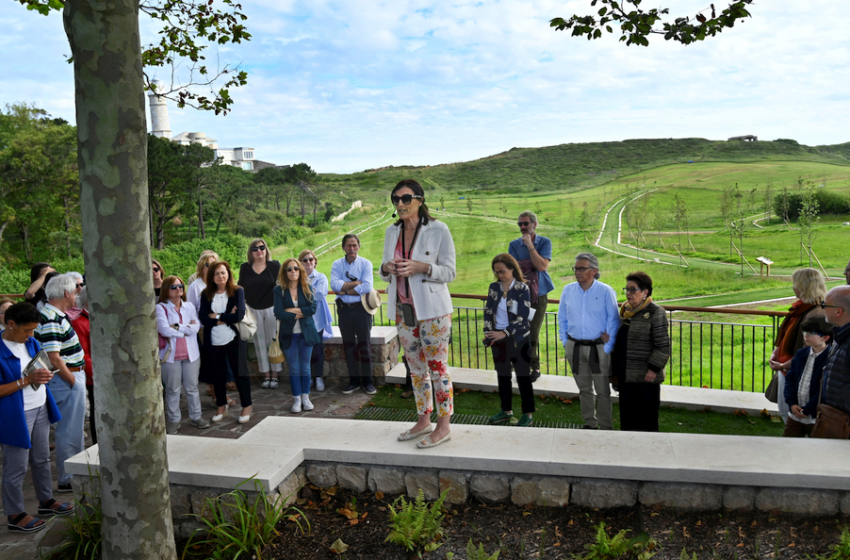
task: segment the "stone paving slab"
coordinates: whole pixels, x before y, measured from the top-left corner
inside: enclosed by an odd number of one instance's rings
[[[731,413],[737,410],[744,410],[749,415],[759,415],[763,409],[774,415],[778,415],[778,405],[767,400],[762,393],[751,392],[661,385],[661,405],[694,410],[711,409],[718,412]],[[452,385],[457,388],[464,388],[484,392],[492,392],[498,390],[498,385],[495,370],[488,370],[452,367],[451,372]],[[558,397],[575,398],[579,393],[574,377],[569,376],[544,375],[533,384],[534,394],[551,394]],[[404,384],[406,375],[403,364],[393,368],[386,376],[386,383]],[[617,394],[615,390],[612,394],[612,401],[619,402]],[[518,388],[514,386],[514,393],[518,395]]]

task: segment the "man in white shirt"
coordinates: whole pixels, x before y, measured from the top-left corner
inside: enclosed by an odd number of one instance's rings
[[[372,317],[362,305],[361,296],[370,293],[373,288],[373,267],[370,261],[358,255],[360,244],[358,236],[354,234],[347,234],[343,237],[342,246],[346,256],[334,262],[331,271],[331,288],[338,296],[336,303],[338,320],[350,378],[348,386],[341,393],[350,394],[362,386],[366,393],[371,395],[376,393],[372,378],[372,360],[371,333]]]

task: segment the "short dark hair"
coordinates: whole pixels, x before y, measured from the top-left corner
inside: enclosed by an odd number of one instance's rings
[[[11,306],[6,310],[5,317],[6,322],[12,321],[18,325],[27,325],[40,322],[40,314],[36,307],[27,302],[21,302]]]
[[[343,235],[341,247],[342,245],[343,249],[345,245],[348,240],[352,238],[356,240],[358,244],[358,246],[362,246],[359,238],[357,234],[351,233],[350,233]]]
[[[802,322],[800,327],[801,331],[816,333],[820,335],[832,337],[833,326],[827,322],[824,316],[815,316],[813,317],[808,317]]]
[[[421,205],[419,208],[418,213],[423,225],[427,225],[429,221],[434,219],[430,214],[425,199],[425,193],[423,187],[415,179],[404,179],[395,186],[391,192],[391,196],[395,194],[399,189],[406,187],[411,189],[415,195],[422,196]],[[402,220],[398,219],[394,225],[402,225]]]
[[[653,289],[652,284],[652,280],[649,275],[642,271],[637,271],[627,275],[626,280],[627,282],[631,281],[637,284],[640,290],[647,290],[648,292],[647,296],[651,296]]]

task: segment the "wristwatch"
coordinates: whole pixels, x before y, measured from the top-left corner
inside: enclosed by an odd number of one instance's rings
[[[432,272],[432,264],[431,266],[429,263],[428,268],[426,275],[430,277]]]

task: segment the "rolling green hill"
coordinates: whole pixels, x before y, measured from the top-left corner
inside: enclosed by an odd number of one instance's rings
[[[761,141],[757,142],[717,141],[695,138],[680,139],[643,139],[609,142],[570,144],[538,148],[513,148],[505,152],[473,161],[422,167],[392,166],[349,174],[322,174],[319,182],[347,191],[345,195],[352,195],[352,189],[366,198],[377,190],[384,197],[388,188],[404,178],[416,178],[427,189],[443,190],[462,195],[476,193],[489,195],[560,191],[569,192],[603,184],[617,178],[672,164],[692,162],[738,162],[797,161],[850,166],[850,143],[811,147],[799,144],[793,140]]]

